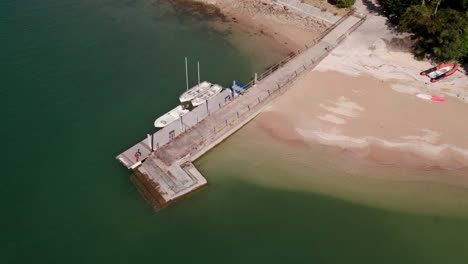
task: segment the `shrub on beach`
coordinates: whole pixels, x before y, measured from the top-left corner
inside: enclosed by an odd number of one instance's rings
[[[337,0],[336,2],[336,6],[340,8],[345,8],[350,7],[354,4],[356,0]]]

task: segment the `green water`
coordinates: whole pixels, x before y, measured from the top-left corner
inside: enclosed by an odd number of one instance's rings
[[[229,149],[217,149],[198,162],[210,183],[210,187],[157,213],[153,212],[140,196],[129,180],[129,172],[113,158],[152,130],[152,120],[176,105],[178,96],[184,89],[184,55],[191,59],[190,74],[195,77],[195,60],[200,57],[203,79],[227,85],[233,79],[248,80],[254,71],[260,71],[282,56],[266,43],[257,47],[237,45],[229,31],[214,30],[211,24],[201,18],[180,10],[176,11],[164,1],[120,0],[17,0],[0,1],[0,88],[2,155],[2,181],[1,186],[2,210],[1,263],[297,263],[461,263],[467,260],[467,221],[460,218],[422,215],[377,209],[318,194],[262,187],[245,180],[245,174],[262,173],[262,167],[242,169],[242,165],[233,166],[229,159],[219,160]],[[250,155],[239,150],[239,155]]]

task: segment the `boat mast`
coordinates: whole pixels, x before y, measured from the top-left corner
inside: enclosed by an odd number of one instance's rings
[[[198,88],[200,85],[200,70],[199,61],[197,61],[198,75]]]
[[[185,57],[185,64],[186,78],[186,89],[188,92],[188,76],[187,61],[187,57]]]

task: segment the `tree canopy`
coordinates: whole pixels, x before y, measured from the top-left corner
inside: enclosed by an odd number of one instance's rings
[[[443,7],[448,7],[462,12],[466,12],[468,9],[468,0],[446,0],[441,3],[442,8]]]
[[[399,22],[401,16],[405,13],[408,8],[413,5],[421,4],[421,0],[381,0],[380,2],[384,8],[384,12],[389,18],[392,23],[398,23],[398,20]]]
[[[417,58],[422,58],[427,54],[432,56],[434,60],[439,62],[452,61],[467,61],[468,57],[468,15],[465,8],[468,0],[381,0],[384,7],[385,13],[393,23],[397,23],[403,31],[414,33],[417,41],[414,47],[414,53]]]

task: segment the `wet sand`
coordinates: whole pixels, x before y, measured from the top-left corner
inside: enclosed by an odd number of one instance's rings
[[[450,97],[462,90],[467,81],[462,73],[436,84],[429,84],[418,72],[432,66],[427,62],[417,62],[404,50],[391,50],[390,44],[396,36],[385,24],[385,18],[371,15],[365,24],[327,57],[314,71],[305,73],[293,83],[290,89],[248,125],[214,150],[206,155],[210,162],[237,171],[249,181],[277,188],[316,192],[375,207],[434,215],[454,215],[467,217],[468,201],[468,122],[462,122],[468,111],[468,106],[461,97]],[[226,17],[236,17],[229,23],[238,23],[246,29],[271,37],[278,35],[275,42],[286,46],[290,50],[300,47],[314,38],[303,37],[301,26],[291,30],[292,24],[272,24],[265,26],[269,22],[251,14],[231,13]],[[445,102],[425,101],[414,96],[421,91],[446,98]],[[296,40],[291,47],[291,39]]]
[[[280,140],[301,142],[301,144],[318,143],[325,145],[334,146],[347,150],[360,157],[382,164],[391,164],[400,166],[433,167],[456,169],[468,167],[468,122],[463,122],[463,117],[468,114],[468,105],[456,99],[447,97],[445,102],[436,102],[423,100],[413,95],[396,92],[390,88],[391,83],[368,76],[354,77],[335,72],[324,72],[314,71],[306,74],[300,79],[266,111],[258,116],[253,122],[263,129],[264,133]]]
[[[290,89],[225,145],[227,159],[239,164],[249,163],[250,170],[244,172],[246,179],[259,184],[276,188],[315,192],[378,208],[432,215],[451,215],[466,218],[468,207],[468,124],[462,120],[468,112],[468,105],[457,99],[446,96],[446,102],[435,102],[422,100],[411,94],[401,93],[391,89],[392,82],[377,79],[371,76],[350,76],[342,73],[314,71],[302,75]],[[252,155],[257,159],[244,159]]]
[[[345,200],[356,204],[396,211],[435,216],[452,216],[464,218],[468,218],[468,180],[464,176],[468,174],[468,170],[464,169],[453,170],[438,168],[423,168],[405,167],[380,164],[355,156],[352,152],[335,147],[316,143],[303,143],[299,140],[280,140],[265,132],[264,128],[257,122],[252,122],[227,140],[204,156],[200,162],[201,169],[208,167],[218,167],[228,171],[232,170],[239,177],[248,182],[271,188],[299,192],[312,192]]]
[[[303,16],[297,13],[282,7],[269,0],[264,1],[254,0],[172,0],[173,4],[178,4],[179,8],[184,8],[192,13],[198,13],[206,17],[220,18],[225,23],[214,22],[214,28],[229,28],[229,25],[237,24],[236,26],[253,35],[262,35],[268,38],[289,52],[299,50],[311,45],[319,38],[329,25],[321,21],[317,21]],[[247,45],[240,43],[235,43],[241,45]]]

